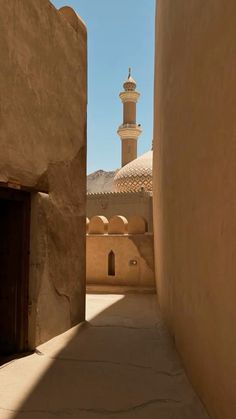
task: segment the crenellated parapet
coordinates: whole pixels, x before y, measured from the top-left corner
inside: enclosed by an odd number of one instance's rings
[[[137,192],[113,192],[95,193],[87,194],[87,216],[90,220],[93,216],[100,215],[105,216],[108,220],[112,217],[118,214],[124,216],[129,221],[132,216],[140,216],[144,218],[147,222],[148,226],[148,231],[151,232],[153,231],[152,210],[152,191],[141,190]]]
[[[87,216],[86,221],[87,230],[86,230],[88,235],[124,235],[147,234],[148,232],[148,224],[144,217],[135,215],[131,217],[127,218],[121,215],[117,215],[113,216],[108,220],[105,216],[98,215],[93,217],[92,216],[90,220]]]
[[[100,192],[88,193],[87,196],[90,200],[92,198],[97,199],[100,197],[133,197],[152,197],[152,191],[147,191],[141,188],[140,189],[138,192],[133,191],[113,192]]]
[[[87,274],[86,272],[88,291],[102,291],[110,292],[115,290],[111,286],[120,288],[118,287],[124,287],[123,291],[125,292],[126,287],[131,287],[130,291],[135,287],[141,291],[144,289],[148,292],[155,292],[153,253],[153,234],[147,232],[148,227],[146,221],[143,217],[135,215],[127,218],[122,215],[117,215],[113,216],[108,219],[101,215],[92,217],[88,222],[88,232],[86,242]]]

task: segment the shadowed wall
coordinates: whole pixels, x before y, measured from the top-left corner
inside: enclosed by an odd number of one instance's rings
[[[85,236],[86,114],[87,93],[86,88],[87,61],[86,54],[87,46],[85,26],[72,10],[68,8],[60,12],[47,0],[16,1],[10,0],[1,4],[0,25],[0,43],[1,57],[0,80],[1,101],[0,112],[0,183],[7,185],[9,181],[35,192],[31,194],[31,229],[30,252],[29,297],[29,344],[31,348],[62,332],[84,319],[85,265]]]
[[[155,112],[154,176],[153,182],[154,194],[154,211],[155,249],[158,292],[161,306],[191,379],[213,418],[224,419],[234,419],[236,415],[235,392],[236,362],[236,339],[234,328],[236,321],[236,216],[236,120],[235,116],[236,102],[236,4],[234,0],[223,1],[219,0],[190,0],[186,1],[158,0],[156,40]]]

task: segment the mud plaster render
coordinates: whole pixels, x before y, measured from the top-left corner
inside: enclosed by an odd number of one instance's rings
[[[153,183],[157,281],[160,303],[188,372],[190,378],[213,418],[219,419],[236,419],[235,389],[236,367],[236,336],[235,332],[236,314],[235,296],[236,292],[236,217],[236,191],[235,187],[236,171],[236,149],[235,145],[236,131],[235,115],[236,103],[236,4],[235,0],[220,0],[208,1],[192,0],[177,2],[170,0],[158,0],[156,62],[154,172]]]
[[[87,217],[90,218],[97,215],[102,215],[108,218],[108,219],[115,215],[123,215],[129,220],[132,216],[137,215],[144,217],[148,224],[148,231],[152,232],[153,228],[153,224],[152,213],[153,209],[152,204],[152,194],[148,192],[122,193],[113,193],[87,194]]]
[[[154,272],[153,249],[153,235],[151,234],[123,235],[91,235],[87,235],[87,237],[87,284],[114,285],[141,286],[143,287],[154,286]],[[108,256],[111,250],[115,253],[115,276],[108,276]],[[136,261],[138,264],[131,264],[132,261]]]
[[[48,0],[35,0],[20,2],[9,0],[1,5],[0,24],[0,44],[1,56],[0,79],[1,100],[0,107],[0,142],[1,146],[0,165],[0,182],[16,181],[22,186],[49,193],[31,193],[31,210],[30,276],[29,301],[29,345],[33,347],[62,332],[84,319],[85,255],[85,223],[86,123],[87,83],[86,79],[87,65],[86,48],[87,50],[86,29],[83,23],[78,19],[78,27],[75,31],[63,14],[58,12]]]

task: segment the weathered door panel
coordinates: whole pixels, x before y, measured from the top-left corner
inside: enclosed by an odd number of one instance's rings
[[[0,190],[0,354],[2,355],[15,353],[25,349],[27,345],[27,312],[28,304],[27,300],[28,288],[28,260],[29,238],[29,198],[28,194],[18,192],[14,191]]]

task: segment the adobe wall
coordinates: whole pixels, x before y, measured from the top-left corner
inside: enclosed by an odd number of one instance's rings
[[[122,286],[149,287],[154,288],[155,283],[154,274],[153,241],[153,234],[126,235],[118,234],[96,235],[88,234],[87,239],[87,284],[112,285]],[[108,255],[113,250],[115,257],[115,276],[108,275]]]
[[[236,415],[235,394],[236,360],[236,336],[235,332],[236,316],[236,238],[236,121],[235,117],[236,101],[236,79],[235,75],[236,61],[236,1],[232,0],[225,2],[221,0],[207,1],[192,0],[177,2],[170,0],[158,0],[156,43],[154,174],[153,178],[154,196],[154,227],[155,235],[157,282],[160,303],[188,372],[190,378],[213,418],[222,419],[234,419]]]
[[[137,192],[133,193],[132,192],[128,193],[107,193],[87,194],[87,217],[91,218],[91,217],[99,214],[105,216],[109,218],[117,214],[121,214],[128,219],[134,215],[138,215],[144,217],[148,224],[148,231],[151,232],[153,231],[152,209],[152,194],[147,192]]]
[[[84,319],[85,269],[85,246],[86,124],[86,112],[87,92],[86,87],[87,59],[86,55],[87,45],[85,26],[72,10],[67,10],[67,18],[47,0],[16,1],[9,0],[1,4],[0,23],[0,41],[1,59],[0,82],[1,99],[0,120],[0,184],[7,186],[9,181],[35,192],[31,192],[31,218],[29,314],[29,341],[32,348],[46,340],[64,331]],[[68,17],[73,18],[69,23]]]

